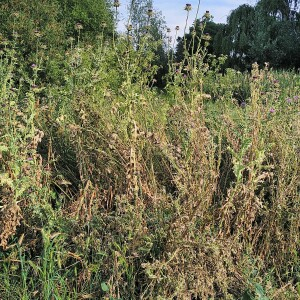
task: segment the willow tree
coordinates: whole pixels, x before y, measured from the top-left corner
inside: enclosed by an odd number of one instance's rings
[[[242,5],[233,11],[228,18],[226,29],[223,35],[224,45],[223,49],[229,56],[229,62],[231,66],[242,67],[250,67],[252,62],[256,61],[260,63],[270,62],[273,67],[300,67],[300,27],[299,0],[260,0],[254,7],[247,5]]]
[[[300,51],[300,37],[299,14],[299,8],[298,1],[294,0],[260,0],[255,7],[255,22],[253,39],[251,45],[251,49],[249,55],[255,60],[261,63],[266,62],[270,62],[273,67],[300,67],[300,61],[299,55]]]
[[[244,4],[233,10],[228,18],[225,36],[225,41],[226,47],[225,51],[229,54],[231,64],[239,67],[244,66],[248,66],[251,62],[251,57],[249,56],[249,52],[254,35],[256,34],[254,30],[255,22],[255,8],[249,5]]]

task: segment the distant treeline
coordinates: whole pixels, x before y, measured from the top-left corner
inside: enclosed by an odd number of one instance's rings
[[[300,21],[299,0],[259,0],[255,6],[245,4],[232,11],[227,20],[227,24],[216,24],[210,19],[206,24],[204,32],[210,35],[211,39],[208,51],[213,54],[218,56],[224,54],[228,56],[227,63],[227,67],[232,67],[240,69],[249,68],[254,61],[260,63],[269,62],[272,67],[279,68],[300,68]],[[196,26],[191,27],[189,33],[185,35],[185,38],[179,38],[177,48],[177,60],[183,56],[184,40],[189,44],[195,30],[198,37],[201,33],[201,19],[196,21]],[[197,47],[197,38],[196,43],[193,47]],[[192,52],[191,47],[188,51]]]
[[[254,61],[260,64],[267,62],[274,68],[300,68],[300,0],[260,0],[253,6],[245,4],[232,11],[226,24],[216,24],[208,11],[203,18],[197,19],[184,37],[178,37],[176,49],[172,53],[175,42],[170,40],[172,34],[171,29],[167,29],[166,24],[160,12],[153,11],[153,0],[137,0],[131,3],[130,10],[129,31],[125,27],[125,32],[132,37],[132,42],[137,50],[141,34],[148,34],[160,44],[156,51],[153,63],[160,67],[157,72],[156,85],[164,86],[164,77],[168,69],[168,58],[174,58],[178,61],[183,60],[185,50],[193,54],[201,42],[208,53],[218,56],[227,54],[227,59],[222,68],[230,67],[241,70],[249,69]],[[92,45],[97,43],[97,37],[104,37],[107,42],[111,42],[114,36],[118,35],[116,32],[120,2],[108,0],[3,0],[0,4],[0,40],[15,40],[20,62],[25,61],[28,67],[35,62],[38,53],[41,61],[38,63],[43,66],[45,80],[61,83],[63,79],[64,59],[65,52],[80,41],[81,45]]]

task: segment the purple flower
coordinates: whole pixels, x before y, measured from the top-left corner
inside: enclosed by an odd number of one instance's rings
[[[276,109],[272,108],[268,111],[271,113],[275,113],[275,110]]]
[[[37,67],[35,63],[32,63],[31,65],[31,69],[32,67],[33,69]]]
[[[295,95],[297,96],[294,96],[294,100],[297,101],[299,100],[299,96]]]
[[[28,157],[27,160],[28,161],[33,161],[33,158],[32,157]]]
[[[286,102],[290,104],[291,102],[292,104],[292,99],[291,98],[287,98],[286,101]]]
[[[242,103],[241,101],[240,107],[244,109],[245,107],[246,109],[246,102],[244,100]]]

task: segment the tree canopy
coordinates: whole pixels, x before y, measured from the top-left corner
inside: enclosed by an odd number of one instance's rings
[[[227,20],[227,24],[216,24],[210,20],[206,25],[205,32],[210,33],[211,39],[207,51],[216,55],[224,54],[228,56],[227,66],[243,69],[249,68],[253,62],[257,61],[259,63],[269,62],[273,67],[284,68],[300,68],[300,21],[299,0],[259,0],[255,6],[244,4],[232,11]],[[183,38],[178,38],[177,55],[178,59],[183,56],[183,40],[191,41],[193,28],[191,28],[189,33]],[[196,40],[199,40],[201,34],[196,26]]]

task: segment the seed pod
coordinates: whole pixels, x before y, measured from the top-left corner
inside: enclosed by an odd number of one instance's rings
[[[153,15],[153,10],[152,9],[148,9],[147,13],[148,17],[152,17]]]
[[[184,9],[184,10],[189,11],[193,8],[192,7],[191,4],[186,4],[185,8]]]
[[[113,6],[116,8],[118,8],[120,6],[120,2],[118,0],[114,0],[114,2]]]

